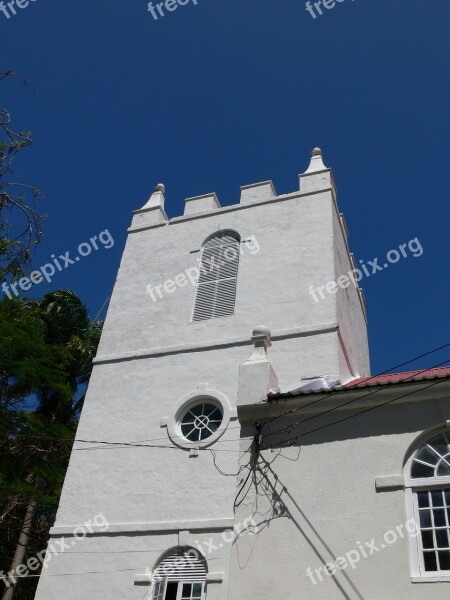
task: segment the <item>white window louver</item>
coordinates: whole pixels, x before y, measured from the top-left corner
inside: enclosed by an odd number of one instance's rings
[[[154,600],[166,600],[169,598],[179,600],[206,600],[206,577],[207,571],[205,559],[200,558],[198,552],[190,548],[178,548],[168,553],[159,563],[153,574],[153,580],[154,588],[152,596]]]
[[[206,582],[206,577],[207,571],[205,561],[198,557],[199,555],[196,550],[186,549],[177,549],[168,553],[160,562],[154,572],[153,576],[155,581],[162,580],[182,582]]]
[[[228,316],[234,314],[240,246],[238,239],[230,234],[219,234],[208,240],[203,247],[200,264],[200,271],[194,306],[193,321],[203,320],[218,317]]]

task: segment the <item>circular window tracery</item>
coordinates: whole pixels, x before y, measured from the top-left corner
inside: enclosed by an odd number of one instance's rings
[[[191,442],[195,442],[205,440],[215,433],[222,423],[223,419],[223,412],[217,405],[207,402],[201,402],[187,409],[181,419],[180,426],[183,437]]]

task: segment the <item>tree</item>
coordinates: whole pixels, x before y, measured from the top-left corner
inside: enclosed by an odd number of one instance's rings
[[[65,290],[47,293],[42,300],[3,300],[0,304],[0,498],[0,547],[2,556],[8,557],[10,564],[0,564],[4,572],[13,569],[24,562],[27,550],[36,553],[45,547],[48,531],[54,518],[76,428],[76,421],[80,411],[101,331],[101,322],[90,321],[86,307],[73,292]],[[31,600],[36,581],[19,580],[18,586],[12,585],[4,591],[3,600],[10,600],[17,589],[21,600]]]
[[[36,211],[36,203],[43,198],[38,187],[19,181],[14,168],[18,153],[32,145],[31,131],[17,131],[12,128],[10,112],[5,108],[0,108],[0,283],[8,279],[16,279],[22,276],[26,267],[30,264],[35,246],[41,239],[41,230],[42,216]],[[16,76],[12,71],[0,73],[0,81]]]

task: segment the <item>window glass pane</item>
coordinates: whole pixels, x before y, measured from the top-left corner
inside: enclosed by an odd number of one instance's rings
[[[165,596],[164,600],[176,600],[177,596],[178,588],[178,582],[168,582]]]
[[[223,418],[223,413],[218,407],[210,403],[201,403],[191,408],[186,412],[181,420],[181,432],[185,438],[191,441],[200,441],[209,438],[221,425]],[[210,420],[212,415],[214,415],[214,420]]]
[[[446,505],[449,506],[450,506],[450,489],[449,489],[445,490]]]
[[[431,465],[435,465],[439,461],[439,457],[427,446],[425,446],[418,450],[414,456],[414,458],[431,464]]]
[[[192,592],[193,598],[201,598],[202,586],[202,584],[200,583],[195,583],[193,586],[193,594]]]
[[[431,446],[442,456],[448,453],[449,451],[449,447],[447,443],[446,439],[443,434],[440,434],[428,442],[430,446]]]
[[[191,596],[192,584],[183,584],[182,596],[183,600],[185,598],[190,599]]]
[[[425,552],[424,554],[424,558],[425,570],[428,571],[434,571],[438,570],[437,566],[436,557],[434,551],[432,552]]]
[[[442,460],[439,465],[437,471],[437,475],[440,476],[450,476],[450,465],[446,463],[446,462]]]
[[[215,408],[209,416],[210,420],[221,420],[222,416],[220,409]]]
[[[211,433],[207,428],[200,430],[200,438],[198,438],[202,440],[204,439],[208,439],[206,438],[210,437]]]
[[[436,507],[440,507],[444,505],[443,501],[443,497],[442,490],[433,490],[432,492],[431,490],[432,505]]]
[[[436,533],[436,537],[437,547],[440,548],[450,548],[448,530],[444,529],[441,530],[436,530],[435,535]]]
[[[419,516],[420,514],[420,524],[421,528],[427,528],[432,526],[431,519],[431,515],[429,510],[422,510],[424,511],[420,511]]]
[[[203,414],[204,404],[199,404],[199,405],[192,407],[188,412],[188,416],[190,412],[191,413],[196,416]]]
[[[189,433],[193,430],[195,430],[194,426],[191,424],[187,425],[185,424],[181,426],[181,430],[184,436],[187,437]]]
[[[417,493],[418,501],[418,506],[421,508],[428,507],[429,505],[429,496],[428,491],[421,491]]]
[[[434,525],[437,527],[441,527],[446,525],[445,515],[445,511],[443,510],[439,510],[439,509],[433,511],[434,519]]]
[[[428,531],[423,531],[421,532],[422,540],[422,544],[424,549],[430,549],[434,547],[434,545],[433,534],[431,530],[426,530]]]
[[[434,475],[434,467],[430,467],[417,462],[413,461],[413,465],[411,470],[411,474],[412,478],[433,477]]]
[[[440,569],[443,571],[450,570],[450,551],[441,551],[438,553],[439,557]]]
[[[160,600],[161,584],[161,582],[157,582],[155,585],[153,596],[154,599],[156,600]]]

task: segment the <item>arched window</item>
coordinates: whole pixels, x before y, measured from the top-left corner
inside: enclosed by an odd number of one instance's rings
[[[196,292],[193,314],[193,322],[218,317],[228,316],[234,314],[238,268],[239,264],[240,242],[239,237],[236,233],[227,231],[219,233],[208,239],[203,246],[199,268],[199,277]]]
[[[412,574],[422,578],[450,579],[450,430],[446,429],[422,439],[405,464],[405,479],[409,517],[415,519],[417,535],[412,538],[411,544]]]
[[[206,600],[206,579],[207,569],[206,562],[197,550],[190,548],[177,548],[168,552],[159,562],[153,572],[153,600]]]

